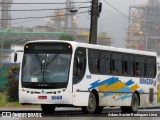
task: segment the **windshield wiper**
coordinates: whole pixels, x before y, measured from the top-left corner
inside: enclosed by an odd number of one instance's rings
[[[41,62],[40,58],[36,50],[34,50],[35,52],[36,57],[38,60],[40,64]]]
[[[49,62],[47,60],[46,68],[47,70],[47,66],[48,66],[58,57],[61,52],[57,53],[54,57],[53,56]]]

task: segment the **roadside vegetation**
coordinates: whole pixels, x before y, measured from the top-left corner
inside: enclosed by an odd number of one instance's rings
[[[0,107],[33,107],[33,105],[23,106],[20,104],[19,105],[18,98],[18,79],[19,67],[17,66],[13,66],[9,68],[8,69],[8,79],[7,88],[3,89],[0,90]],[[38,107],[38,105],[34,105],[34,107]]]
[[[160,102],[160,94],[157,99],[158,102]]]
[[[66,34],[62,35],[61,35],[59,39],[61,40],[65,40],[74,41],[75,37],[74,39],[74,36]]]
[[[12,102],[7,101],[7,96],[6,92],[1,92],[0,95],[0,107],[15,107],[20,106],[19,102],[18,101]]]
[[[41,107],[38,105],[28,105],[22,106],[24,105],[19,104],[18,100],[13,102],[10,102],[7,100],[8,96],[7,98],[7,93],[5,92],[0,92],[0,107],[7,107],[14,108],[18,107],[23,108],[23,107],[27,108],[34,107]]]
[[[160,86],[159,84],[158,91],[157,102],[160,102]]]

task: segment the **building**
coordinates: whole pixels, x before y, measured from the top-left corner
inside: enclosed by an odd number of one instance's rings
[[[129,8],[129,22],[127,34],[126,43],[126,48],[144,50],[158,52],[156,53],[160,54],[160,13],[160,1],[158,0],[148,0],[148,2],[147,3],[143,5],[131,6]]]

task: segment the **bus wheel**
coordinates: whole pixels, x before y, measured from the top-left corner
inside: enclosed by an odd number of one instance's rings
[[[129,107],[130,111],[130,112],[135,113],[138,111],[139,101],[138,95],[135,93],[133,93],[131,104],[130,109]]]
[[[82,107],[82,111],[86,114],[91,114],[95,113],[96,107],[96,98],[94,94],[92,93],[91,92],[89,98],[88,102],[88,106]]]
[[[51,104],[42,104],[41,107],[44,114],[53,114],[55,110],[55,106]]]
[[[139,103],[139,99],[136,93],[133,93],[132,97],[131,106],[121,106],[122,113],[136,113],[138,110]]]

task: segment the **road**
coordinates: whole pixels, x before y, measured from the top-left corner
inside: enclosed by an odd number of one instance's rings
[[[87,114],[83,114],[83,112],[78,108],[72,109],[74,108],[60,108],[56,109],[55,113],[52,115],[47,115],[43,114],[41,110],[39,108],[35,109],[28,109],[30,108],[24,109],[23,108],[21,109],[9,110],[1,110],[0,113],[1,113],[0,116],[2,116],[2,111],[3,113],[3,114],[9,112],[7,113],[11,113],[14,117],[10,118],[8,117],[6,118],[0,117],[0,119],[11,120],[28,120],[26,119],[35,120],[55,120],[78,120],[76,119],[83,120],[115,120],[119,119],[128,120],[128,119],[133,120],[154,120],[159,120],[160,116],[160,108],[152,109],[139,109],[138,113],[134,114],[131,114],[121,113],[121,110],[118,108],[106,108],[103,112],[102,114],[91,115]],[[37,118],[32,118],[32,116],[39,117]],[[21,117],[16,117],[19,115]],[[29,117],[31,118],[28,118]]]

